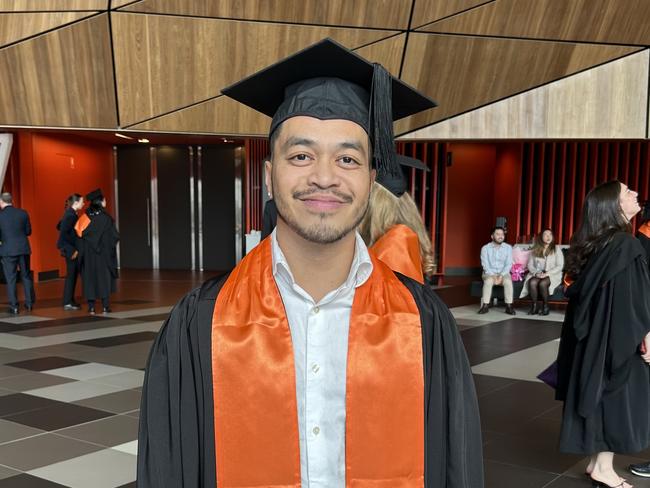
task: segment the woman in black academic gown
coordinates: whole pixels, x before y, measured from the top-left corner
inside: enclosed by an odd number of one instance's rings
[[[113,218],[105,211],[106,201],[100,190],[95,190],[86,196],[90,204],[84,216],[79,219],[76,228],[80,241],[81,274],[83,285],[84,295],[87,300],[90,314],[95,314],[95,303],[99,298],[102,302],[103,313],[111,312],[109,299],[110,293],[115,292],[115,280],[117,276],[117,268],[116,247],[119,237]]]
[[[75,232],[75,226],[78,220],[78,211],[84,206],[84,200],[81,195],[74,193],[67,198],[65,204],[65,211],[57,227],[59,231],[59,237],[57,243],[57,247],[64,258],[66,262],[66,275],[64,288],[63,303],[64,310],[78,310],[82,307],[75,302],[74,296],[77,280],[79,274],[78,243],[78,238]]]
[[[612,181],[593,188],[586,197],[579,228],[572,238],[566,265],[566,272],[570,285],[567,290],[569,302],[563,326],[558,358],[558,399],[564,401],[560,446],[562,452],[590,455],[591,459],[586,469],[594,487],[631,487],[613,470],[613,453],[638,452],[650,446],[650,371],[646,363],[650,362],[650,354],[642,352],[650,349],[650,278],[645,251],[631,232],[630,220],[640,211],[636,193],[617,181]]]

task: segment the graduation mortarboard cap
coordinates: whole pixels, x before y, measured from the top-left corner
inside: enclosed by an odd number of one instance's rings
[[[650,220],[650,200],[649,200],[645,202],[645,203],[642,210],[642,215],[641,217],[643,221],[645,221]]]
[[[397,197],[399,198],[407,189],[407,182],[401,169],[395,174],[390,174],[386,173],[377,175],[376,181],[383,186]],[[397,155],[397,161],[401,168],[402,167],[412,168],[429,171],[429,170],[425,163],[417,159],[402,155]]]
[[[97,189],[92,191],[86,195],[86,200],[87,200],[91,202],[95,200],[102,200],[104,197],[102,192],[101,189]]]
[[[436,106],[435,102],[389,74],[387,70],[377,63],[371,63],[331,39],[325,39],[280,61],[224,89],[222,93],[272,118],[269,135],[284,121],[294,116],[307,116],[325,120],[338,119],[349,120],[358,124],[367,132],[371,141],[378,174],[397,174],[399,170],[395,156],[393,138],[393,121]]]

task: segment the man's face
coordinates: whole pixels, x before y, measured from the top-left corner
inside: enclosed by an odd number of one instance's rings
[[[499,244],[503,243],[505,238],[505,234],[503,230],[499,229],[496,229],[492,235],[492,239],[494,243]]]
[[[279,216],[291,230],[307,241],[323,244],[336,242],[355,230],[366,212],[371,188],[375,173],[370,167],[369,141],[366,132],[358,125],[348,120],[324,120],[303,116],[287,119],[278,129],[279,133],[273,149],[273,162],[266,162],[266,183],[275,201]]]

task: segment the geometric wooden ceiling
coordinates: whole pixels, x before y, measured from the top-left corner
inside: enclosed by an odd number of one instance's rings
[[[220,96],[221,88],[324,37],[331,37],[371,60],[381,62],[394,74],[436,100],[439,107],[396,123],[396,134],[403,134],[458,116],[647,49],[650,44],[650,1],[589,0],[248,0],[0,0],[0,125],[68,127],[241,135],[264,135],[269,120]]]

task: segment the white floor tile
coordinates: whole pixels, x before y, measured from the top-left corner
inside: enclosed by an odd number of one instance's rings
[[[136,370],[107,376],[103,376],[92,380],[93,383],[104,384],[123,388],[124,389],[128,389],[140,387],[143,385],[144,377],[144,372]]]
[[[169,313],[173,307],[170,306],[166,306],[160,307],[153,308],[132,310],[128,311],[116,312],[107,314],[107,316],[117,318],[137,318],[138,316],[155,315],[165,313]]]
[[[112,449],[127,453],[128,454],[137,455],[138,444],[138,440],[135,440],[130,442],[119,445],[112,447]]]
[[[20,315],[18,316],[2,318],[2,322],[20,325],[21,324],[26,324],[46,321],[53,320],[52,318],[48,317],[44,317],[32,315]]]
[[[71,488],[114,488],[135,481],[136,477],[136,456],[111,449],[107,449],[33,470],[27,473]]]
[[[78,380],[89,380],[101,377],[130,372],[135,371],[131,369],[114,366],[108,364],[94,363],[89,363],[43,371],[42,373],[70,378]]]
[[[537,375],[548,367],[552,362],[556,360],[559,343],[559,339],[551,341],[498,358],[472,367],[472,373],[514,379],[539,382]]]
[[[104,384],[93,383],[85,381],[75,381],[68,383],[25,391],[22,393],[64,402],[72,402],[80,400],[99,396],[125,390],[128,387],[121,387]]]

